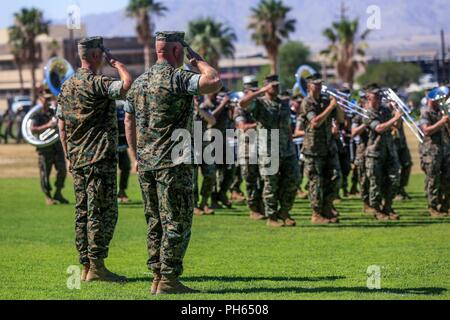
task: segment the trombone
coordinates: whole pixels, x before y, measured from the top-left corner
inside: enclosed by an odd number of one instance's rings
[[[334,97],[337,101],[338,105],[343,109],[347,115],[351,115],[356,114],[360,116],[365,119],[369,119],[369,113],[371,112],[363,108],[357,104],[349,100],[351,94],[347,94],[338,90],[329,89],[326,85],[322,85],[322,94],[326,94],[326,95]]]
[[[425,135],[421,129],[414,120],[411,115],[411,110],[394,91],[390,88],[387,89],[383,90],[383,95],[387,100],[391,101],[395,104],[395,108],[402,113],[402,118],[403,122],[407,125],[410,130],[422,144],[424,139]]]

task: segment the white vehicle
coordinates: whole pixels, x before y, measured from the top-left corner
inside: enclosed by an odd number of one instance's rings
[[[31,108],[32,107],[32,103],[31,99],[27,96],[16,96],[15,98],[14,96],[13,102],[11,107],[14,114],[16,114],[22,111],[28,112]]]

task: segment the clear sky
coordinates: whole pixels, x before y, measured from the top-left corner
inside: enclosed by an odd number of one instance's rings
[[[123,8],[127,5],[128,0],[2,0],[0,3],[0,28],[5,28],[13,24],[13,14],[23,7],[36,7],[44,11],[45,17],[46,19],[55,20],[60,20],[65,19],[68,5],[75,4],[80,6],[82,15],[87,14],[100,13],[114,11]]]

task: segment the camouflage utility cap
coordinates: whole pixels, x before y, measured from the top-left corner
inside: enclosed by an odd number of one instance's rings
[[[78,48],[81,49],[85,50],[90,49],[95,49],[99,48],[102,49],[103,47],[103,38],[98,36],[94,37],[92,37],[81,39],[78,43]]]

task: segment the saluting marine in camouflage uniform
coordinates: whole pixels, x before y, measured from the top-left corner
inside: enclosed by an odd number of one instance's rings
[[[399,172],[400,168],[397,151],[394,145],[391,129],[401,117],[401,113],[397,112],[393,116],[391,110],[381,104],[380,91],[376,85],[371,85],[366,93],[368,101],[368,111],[369,119],[365,121],[368,133],[368,140],[366,150],[366,170],[369,181],[369,195],[370,206],[375,212],[375,218],[379,220],[398,220],[399,216],[394,211],[392,207],[392,202],[398,191],[399,181]]]
[[[66,163],[63,149],[60,140],[50,146],[35,149],[38,153],[41,188],[45,195],[47,204],[52,205],[57,203],[68,204],[68,201],[63,197],[61,192],[64,187],[65,178],[67,174]],[[48,129],[57,128],[57,123],[55,119],[55,110],[50,108],[50,101],[54,98],[50,92],[43,92],[39,98],[39,105],[43,106],[39,112],[35,113],[31,119],[32,121],[31,131],[34,133],[40,134],[44,132]],[[57,172],[55,186],[57,188],[53,197],[51,193],[50,174],[53,165]]]
[[[450,132],[450,124],[448,115],[443,115],[439,107],[439,101],[433,101],[429,96],[427,103],[427,107],[422,111],[419,124],[425,135],[424,141],[420,146],[421,169],[426,173],[425,188],[427,193],[429,210],[431,217],[442,217],[450,213],[450,140],[449,136]]]
[[[332,204],[337,197],[340,180],[340,169],[337,151],[336,141],[332,133],[333,117],[338,117],[338,114],[333,115],[336,109],[337,104],[334,98],[330,102],[321,96],[322,79],[320,74],[314,74],[306,79],[308,83],[308,95],[304,100],[302,104],[301,111],[302,120],[305,130],[305,139],[302,152],[305,158],[305,172],[309,180],[309,199],[311,203],[312,213],[311,222],[316,224],[329,223],[337,223],[339,214]]]
[[[242,174],[246,182],[247,196],[247,205],[250,210],[250,218],[253,220],[262,220],[266,219],[264,212],[264,206],[262,197],[263,187],[263,180],[259,172],[259,167],[257,163],[250,163],[250,143],[246,138],[245,155],[238,154],[240,159],[243,155],[245,159],[245,163],[240,163]],[[234,113],[234,119],[236,128],[245,132],[249,130],[255,130],[257,125],[249,110],[237,106]],[[244,94],[258,90],[258,82],[254,76],[247,76],[243,78],[244,90]],[[256,152],[256,148],[254,148],[253,152]]]
[[[157,63],[149,69],[135,81],[128,95],[127,124],[127,135],[132,153],[137,155],[140,184],[144,201],[145,214],[148,226],[147,241],[149,258],[148,265],[154,276],[151,288],[151,294],[186,293],[195,292],[178,281],[183,271],[183,259],[189,244],[194,206],[193,187],[193,169],[191,153],[177,152],[182,136],[176,133],[191,133],[188,141],[184,140],[183,146],[192,152],[191,139],[193,132],[193,96],[217,92],[222,85],[217,72],[187,46],[191,64],[201,72],[198,74],[181,69],[184,59],[184,32],[157,32],[156,37],[156,50],[158,57]]]
[[[264,183],[263,197],[265,206],[265,213],[268,218],[267,225],[271,227],[292,226],[296,225],[295,220],[291,218],[290,213],[293,207],[298,186],[299,170],[292,137],[290,118],[290,109],[287,101],[281,101],[278,97],[279,87],[278,76],[272,75],[265,78],[265,87],[255,92],[248,93],[241,101],[240,106],[249,110],[254,118],[257,122],[258,134],[261,134],[262,130],[267,130],[267,152],[261,152],[262,148],[259,146],[258,151],[259,167]],[[278,173],[269,175],[267,171],[275,157],[279,157],[279,168]],[[271,154],[271,143],[279,143],[279,155]],[[279,141],[271,141],[271,130],[279,130]]]
[[[94,73],[101,65],[103,58],[103,40],[100,36],[81,40],[78,46],[82,64],[73,77],[66,81],[63,85],[58,100],[59,107],[58,112],[61,139],[66,155],[70,162],[76,198],[76,246],[80,256],[80,263],[84,266],[82,280],[123,281],[127,278],[110,273],[104,266],[104,260],[108,255],[109,244],[112,239],[118,216],[116,180],[118,131],[115,100],[119,99],[124,96],[132,81],[130,76],[124,65],[108,56],[108,61],[120,73],[121,81]]]

